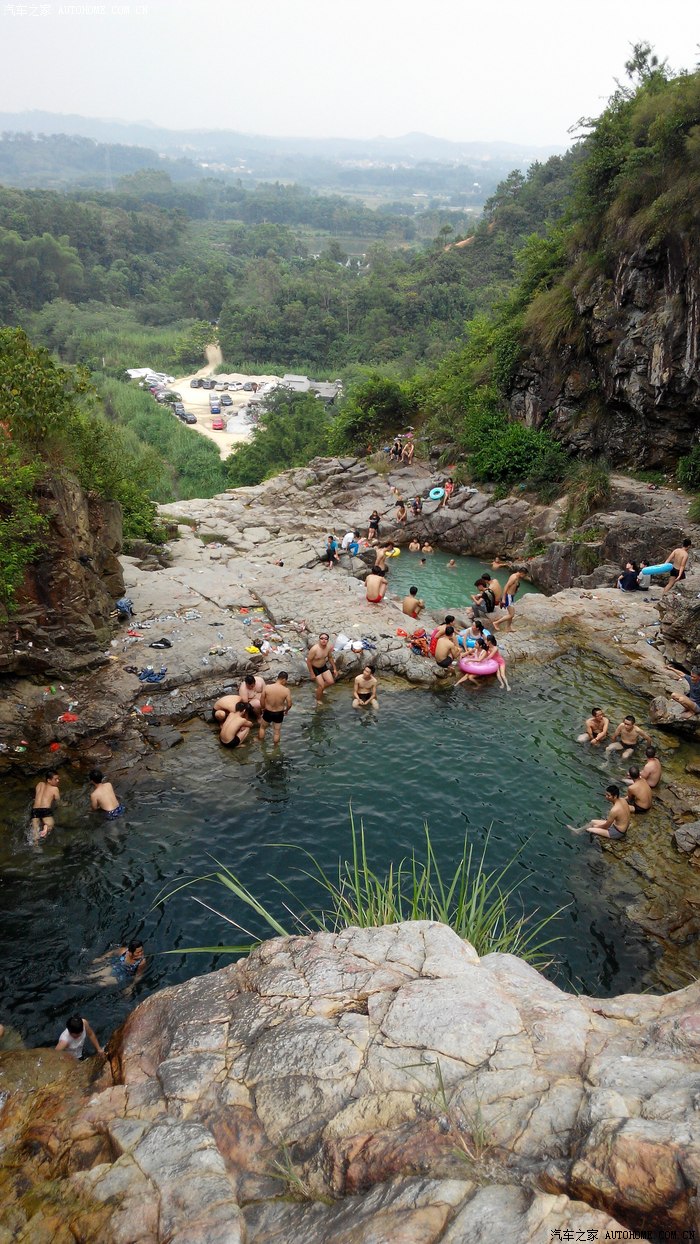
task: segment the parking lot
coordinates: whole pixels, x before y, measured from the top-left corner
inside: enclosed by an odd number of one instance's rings
[[[176,379],[168,388],[179,393],[185,410],[194,414],[198,423],[190,425],[192,429],[214,441],[220,449],[222,459],[227,458],[235,446],[250,439],[254,427],[246,415],[239,412],[249,403],[274,388],[280,382],[277,376],[254,376],[238,373],[229,373],[213,376],[211,367],[205,367],[198,372]],[[191,388],[192,379],[213,379],[216,383],[237,384],[250,383],[258,385],[258,394],[238,388],[220,392],[199,387]],[[231,404],[222,405],[220,413],[223,417],[225,427],[223,431],[212,429],[212,420],[216,417],[211,413],[209,395],[221,397],[225,395],[231,398]]]

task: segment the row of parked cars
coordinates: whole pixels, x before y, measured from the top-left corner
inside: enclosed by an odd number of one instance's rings
[[[254,382],[237,382],[217,381],[212,378],[198,378],[196,377],[190,380],[190,387],[194,389],[199,388],[213,390],[219,393],[223,393],[228,390],[233,391],[238,391],[253,392],[257,391],[258,385]]]

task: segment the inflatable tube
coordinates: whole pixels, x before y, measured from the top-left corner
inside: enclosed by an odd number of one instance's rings
[[[438,500],[444,497],[444,489],[439,487],[435,487],[429,491],[429,499]]]
[[[387,558],[394,558],[399,556],[401,551],[399,548],[395,548],[393,552],[387,554]]]
[[[466,641],[463,635],[459,635],[457,641],[459,646],[468,649],[475,649],[477,641],[475,637],[471,636],[467,636]],[[484,639],[492,633],[484,629],[483,635]]]
[[[487,658],[479,662],[474,661],[465,656],[460,659],[459,663],[459,667],[462,672],[476,676],[484,676],[496,674],[499,667],[498,663],[495,659]]]
[[[644,566],[639,575],[644,577],[674,572],[673,563],[667,562],[662,564],[651,566]]]

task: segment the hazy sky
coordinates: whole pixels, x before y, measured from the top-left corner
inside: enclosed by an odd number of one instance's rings
[[[568,144],[567,128],[580,116],[598,113],[620,76],[632,42],[647,40],[676,68],[694,68],[699,56],[698,5],[692,0],[499,0],[228,0],[146,0],[142,3],[13,4],[0,0],[0,46],[3,52],[0,111],[36,109],[151,122],[177,128],[213,127],[282,135],[369,137],[381,134],[393,136],[416,130],[455,140],[500,139],[542,145]]]

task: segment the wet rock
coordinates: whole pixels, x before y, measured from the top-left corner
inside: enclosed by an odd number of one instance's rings
[[[674,831],[674,839],[679,850],[685,854],[700,856],[700,821],[696,821],[678,826]]]
[[[629,996],[606,1001],[565,994],[520,960],[496,953],[482,958],[443,925],[416,923],[272,940],[237,964],[153,995],[138,1007],[110,1042],[115,1085],[103,1081],[42,1123],[30,1112],[12,1116],[13,1139],[29,1156],[24,1179],[33,1180],[37,1161],[44,1181],[28,1202],[13,1185],[0,1210],[0,1223],[18,1220],[33,1240],[48,1207],[61,1227],[69,1220],[75,1238],[98,1238],[106,1244],[233,1241],[269,1244],[295,1239],[321,1244],[365,1244],[369,1238],[432,1244],[470,1240],[546,1241],[565,1228],[600,1234],[632,1226],[643,1236],[661,1227],[692,1231],[700,1139],[695,1104],[700,1087],[696,1054],[700,1048],[699,985],[665,997]],[[41,1156],[26,1143],[41,1134]]]

